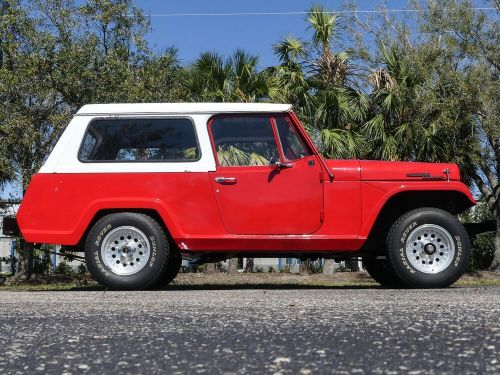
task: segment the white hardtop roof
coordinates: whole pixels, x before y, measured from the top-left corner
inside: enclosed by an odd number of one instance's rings
[[[184,114],[201,113],[205,114],[226,113],[231,113],[274,112],[287,112],[291,110],[292,106],[288,104],[252,103],[120,103],[118,104],[89,104],[82,107],[77,113],[77,115],[134,114]]]

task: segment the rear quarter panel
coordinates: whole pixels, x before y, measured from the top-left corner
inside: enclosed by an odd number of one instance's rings
[[[19,210],[17,217],[24,238],[30,242],[54,243],[66,245],[77,245],[95,214],[101,210],[114,209],[151,209],[158,212],[174,238],[185,238],[195,234],[199,236],[224,232],[211,189],[208,172],[182,172],[180,173],[132,173],[38,174],[33,177]]]

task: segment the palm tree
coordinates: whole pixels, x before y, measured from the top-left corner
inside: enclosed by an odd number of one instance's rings
[[[309,85],[304,68],[304,60],[308,58],[308,50],[306,44],[300,40],[291,36],[287,36],[272,47],[282,64],[268,69],[268,73],[272,77],[274,86],[281,88],[270,93],[273,101],[283,102],[293,104],[296,109],[307,107],[309,102]]]
[[[206,52],[201,54],[194,64],[191,69],[191,76],[190,87],[195,101],[226,101],[230,94],[230,88],[232,76],[232,67],[230,61],[225,61],[218,53]]]
[[[404,159],[408,160],[414,158],[414,139],[418,130],[413,122],[414,116],[414,111],[411,98],[416,94],[415,90],[416,78],[397,46],[387,46],[379,41],[378,48],[380,57],[383,67],[375,70],[368,76],[368,81],[372,87],[370,98],[369,120],[364,124],[362,129],[371,146],[370,156],[377,159],[392,160]]]
[[[229,102],[233,101],[244,102],[252,102],[264,100],[269,96],[270,87],[266,73],[257,71],[258,65],[258,58],[248,54],[241,50],[236,50],[233,55],[225,59],[217,53],[208,52],[202,53],[191,68],[191,76],[190,87],[194,100],[199,101],[208,101]]]
[[[313,32],[312,40],[308,43],[288,36],[273,47],[282,64],[269,70],[278,83],[277,84],[281,89],[273,99],[293,104],[306,127],[327,157],[340,158],[348,158],[357,157],[363,154],[363,139],[359,133],[359,126],[363,121],[367,105],[366,97],[356,87],[355,67],[352,63],[352,53],[348,51],[333,52],[332,43],[338,38],[340,17],[336,14],[327,11],[316,5],[308,13],[307,19]]]
[[[265,74],[257,71],[258,61],[258,57],[250,55],[242,50],[237,50],[230,58],[231,64],[233,68],[233,79],[232,96],[236,101],[253,102],[267,98],[269,89],[269,85]]]
[[[377,159],[394,160],[448,161],[453,159],[449,148],[446,144],[447,136],[441,122],[440,111],[436,108],[429,114],[423,114],[428,97],[424,97],[426,78],[423,73],[416,69],[416,64],[412,57],[412,51],[406,51],[394,44],[389,45],[379,40],[378,45],[379,57],[383,66],[372,71],[368,78],[372,88],[368,121],[362,127],[363,134],[370,140],[371,149],[370,156]]]

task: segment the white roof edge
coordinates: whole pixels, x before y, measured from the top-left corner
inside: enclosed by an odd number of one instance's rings
[[[211,114],[215,113],[240,112],[287,112],[292,109],[292,105],[288,104],[254,103],[119,103],[115,104],[92,104],[84,105],[77,113],[77,115],[123,114],[139,114],[143,113],[154,114],[202,113]]]

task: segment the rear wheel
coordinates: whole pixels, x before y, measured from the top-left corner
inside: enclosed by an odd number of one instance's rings
[[[175,279],[180,270],[182,262],[182,256],[179,250],[175,251],[172,251],[164,271],[162,275],[155,285],[156,287],[160,288],[167,285]]]
[[[364,259],[363,262],[365,268],[369,274],[374,280],[380,284],[385,287],[394,288],[403,286],[402,282],[396,276],[389,261],[385,259]]]
[[[395,274],[406,286],[416,288],[429,288],[446,287],[452,284],[460,278],[464,272],[469,258],[470,244],[466,230],[456,217],[443,210],[435,208],[421,208],[410,211],[399,218],[392,226],[387,237],[387,254]]]
[[[139,213],[125,212],[107,215],[97,221],[90,231],[86,239],[85,252],[87,265],[94,278],[100,283],[108,288],[121,290],[144,289],[154,286],[163,274],[169,257],[169,245],[165,234],[158,222],[149,216]]]

